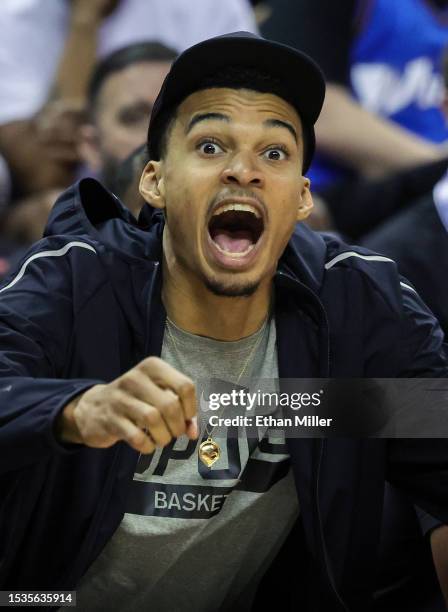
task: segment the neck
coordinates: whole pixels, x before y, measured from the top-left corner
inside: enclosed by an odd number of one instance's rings
[[[199,279],[193,281],[182,274],[172,274],[164,259],[163,270],[163,281],[162,298],[169,318],[180,328],[193,334],[225,341],[235,341],[255,333],[262,325],[269,313],[272,289],[272,282],[261,284],[255,293],[248,297],[228,297],[218,296],[209,291]]]

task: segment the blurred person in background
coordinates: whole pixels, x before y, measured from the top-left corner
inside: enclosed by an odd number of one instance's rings
[[[79,159],[87,164],[86,173],[92,172],[110,188],[119,166],[137,146],[145,142],[149,115],[164,78],[176,54],[174,50],[156,41],[146,41],[129,45],[112,53],[101,60],[95,68],[88,87],[86,115],[85,122],[78,126],[79,134],[77,146],[80,152]],[[50,188],[22,199],[20,203],[6,212],[3,225],[4,233],[13,239],[13,245],[28,244],[37,240],[41,237],[50,211],[60,192],[60,188]]]
[[[360,244],[392,259],[398,264],[401,274],[414,284],[420,295],[437,317],[446,336],[448,337],[448,293],[447,289],[448,267],[448,175],[445,175],[432,190],[404,210],[398,213],[363,238]]]
[[[378,222],[373,211],[370,225],[351,231],[351,215],[357,216],[364,197],[366,204],[371,201],[371,191],[364,195],[365,179],[386,177],[384,186],[380,180],[372,183],[376,197],[384,190],[390,195],[389,179],[392,174],[426,164],[430,173],[423,175],[424,185],[431,175],[434,184],[444,172],[436,164],[447,155],[446,144],[448,130],[440,108],[443,96],[442,61],[443,50],[448,42],[448,0],[402,0],[396,3],[385,0],[343,0],[335,4],[332,0],[301,0],[291,3],[286,0],[264,0],[269,13],[262,27],[264,35],[300,48],[312,56],[324,70],[328,83],[326,103],[317,126],[318,152],[310,174],[314,190],[325,196],[333,213],[336,226],[354,239]],[[391,197],[388,201],[389,210],[395,211],[399,204]],[[421,190],[418,181],[414,181],[417,196]],[[430,166],[435,162],[436,171]]]
[[[148,119],[164,78],[177,54],[174,50],[156,41],[149,41],[130,45],[116,51],[99,62],[93,73],[88,92],[88,122],[81,127],[80,136],[80,153],[89,170],[93,172],[107,188],[112,189],[120,165],[136,148],[145,143],[147,134]]]

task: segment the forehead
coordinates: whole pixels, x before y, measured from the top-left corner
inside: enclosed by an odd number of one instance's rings
[[[301,134],[301,121],[297,112],[292,105],[277,95],[269,93],[263,93],[247,89],[220,88],[203,89],[193,93],[184,100],[178,108],[177,117],[180,124],[187,125],[194,115],[205,113],[219,113],[227,116],[234,121],[239,121],[243,119],[261,123],[267,119],[277,119],[289,122],[294,126],[298,134]]]
[[[164,79],[170,68],[170,63],[163,61],[143,61],[132,64],[110,74],[105,80],[99,92],[98,101],[100,105],[112,104],[130,101],[136,99],[146,99],[153,102],[157,96]]]

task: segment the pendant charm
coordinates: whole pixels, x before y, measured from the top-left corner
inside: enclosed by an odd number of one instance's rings
[[[220,458],[221,452],[219,445],[210,437],[201,444],[198,451],[200,460],[208,467],[210,467]]]

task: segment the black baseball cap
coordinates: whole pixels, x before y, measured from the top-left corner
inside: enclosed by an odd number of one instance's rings
[[[229,66],[257,69],[267,73],[281,84],[281,90],[273,92],[282,97],[294,107],[301,118],[305,142],[303,172],[307,171],[311,163],[315,147],[314,125],[321,111],[325,94],[325,82],[321,70],[313,60],[303,53],[289,46],[263,38],[251,33],[242,31],[224,35],[205,40],[187,49],[177,57],[165,79],[153,107],[148,130],[148,152],[151,159],[159,160],[161,153],[160,149],[161,139],[167,122],[172,115],[173,110],[189,95],[201,89],[204,79],[210,77],[216,72]],[[248,90],[251,84],[247,83]]]

